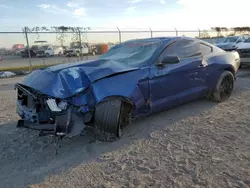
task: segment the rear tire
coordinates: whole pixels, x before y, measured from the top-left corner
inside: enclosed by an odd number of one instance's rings
[[[225,101],[230,98],[230,97],[232,93],[234,88],[235,78],[232,72],[228,71],[224,71],[219,78],[217,82],[216,86],[213,91],[212,94],[211,99],[216,102],[221,102]]]
[[[122,134],[122,128],[121,123],[122,117],[122,105],[123,105],[121,100],[112,100],[108,101],[105,101],[101,103],[96,107],[94,120],[95,132],[97,139],[101,141],[106,141],[111,142],[121,138]]]

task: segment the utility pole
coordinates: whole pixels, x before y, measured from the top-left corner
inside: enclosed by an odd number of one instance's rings
[[[81,31],[82,30],[78,29],[78,36],[79,34],[78,38],[79,36],[80,48],[80,60],[82,61],[83,60],[82,55],[82,50],[83,46],[82,45],[81,35]]]
[[[27,48],[28,52],[29,58],[29,71],[31,72],[32,71],[32,67],[31,56],[29,44],[28,33],[27,35],[28,31],[28,27],[26,27],[24,28],[25,36],[28,50]]]

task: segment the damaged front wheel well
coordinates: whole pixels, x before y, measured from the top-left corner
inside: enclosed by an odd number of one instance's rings
[[[95,111],[94,120],[94,124],[96,131],[97,136],[99,140],[104,141],[112,141],[116,139],[121,137],[124,128],[131,123],[131,117],[133,105],[131,101],[128,99],[124,97],[118,96],[109,96],[100,101],[97,105]]]
[[[108,97],[107,97],[101,100],[99,103],[105,102],[111,100],[120,100],[129,108],[130,108],[131,111],[134,105],[133,102],[129,99],[123,96],[110,96]]]

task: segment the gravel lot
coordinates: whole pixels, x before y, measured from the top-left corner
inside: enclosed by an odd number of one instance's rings
[[[12,89],[14,83],[23,78],[0,79],[0,98],[1,102],[0,127],[0,187],[31,187],[63,187],[67,188],[80,187],[112,187],[116,188],[123,187],[171,187],[175,188],[182,187],[195,188],[200,187],[213,188],[232,187],[246,188],[250,187],[250,101],[250,75],[249,70],[241,70],[238,76],[235,90],[230,100],[219,104],[208,101],[198,101],[142,119],[134,121],[125,131],[125,135],[121,140],[111,143],[104,143],[96,141],[92,136],[91,132],[86,132],[83,136],[72,139],[66,139],[61,142],[61,147],[58,155],[55,155],[52,137],[38,137],[38,133],[34,131],[15,128],[15,122],[18,118],[15,114],[15,93]]]

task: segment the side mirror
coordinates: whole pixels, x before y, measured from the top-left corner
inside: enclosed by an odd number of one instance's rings
[[[161,66],[167,64],[176,64],[180,62],[180,58],[177,56],[164,56],[157,65]]]

